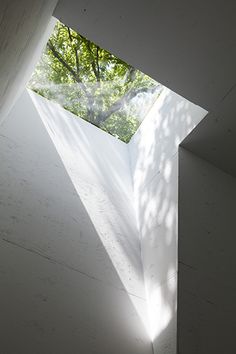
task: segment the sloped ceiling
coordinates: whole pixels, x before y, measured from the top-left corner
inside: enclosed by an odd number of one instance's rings
[[[60,0],[54,12],[55,16],[87,37],[149,75],[179,94],[209,111],[209,113],[204,120],[190,135],[182,145],[229,173],[236,174],[236,169],[234,159],[234,151],[236,151],[236,130],[235,126],[236,112],[235,108],[236,96],[235,86],[236,82],[236,24],[235,20],[236,8],[236,0],[206,0],[202,1],[188,0],[152,0],[142,1],[122,0],[118,1],[112,0]]]
[[[236,54],[235,20],[236,6],[236,1],[210,0],[201,1],[189,0],[150,0],[144,1],[122,0],[118,1],[112,0],[83,0],[79,1],[73,0],[59,0],[54,15],[89,38],[141,70],[150,75],[158,81],[195,103],[210,111],[223,98],[236,82],[236,72],[235,68]]]

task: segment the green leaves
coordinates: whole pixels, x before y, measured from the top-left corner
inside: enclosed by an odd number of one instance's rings
[[[29,87],[43,96],[59,103],[65,108],[69,110],[78,116],[98,126],[104,130],[126,142],[128,142],[137,129],[142,119],[137,99],[142,96],[142,106],[144,101],[150,106],[158,96],[160,89],[160,85],[146,75],[142,73],[115,56],[95,44],[68,27],[58,21],[45,49],[44,53],[33,74],[29,83]]]

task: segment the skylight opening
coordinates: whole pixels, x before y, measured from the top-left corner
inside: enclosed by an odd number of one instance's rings
[[[161,92],[162,86],[154,80],[148,76],[87,39],[75,31],[59,21],[57,21],[53,32],[49,39],[45,48],[28,84],[29,88],[48,99],[56,102],[77,116],[93,124],[114,136],[127,143],[135,133],[144,118],[151,107],[158,98]]]

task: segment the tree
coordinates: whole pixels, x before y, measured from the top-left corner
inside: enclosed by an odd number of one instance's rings
[[[41,60],[38,64],[29,83],[29,87],[46,98],[55,100],[71,112],[110,133],[118,137],[127,143],[136,130],[140,123],[137,112],[137,97],[150,97],[152,100],[158,96],[160,89],[160,85],[149,77],[87,39],[65,25],[58,21],[55,27],[54,31],[49,39]]]

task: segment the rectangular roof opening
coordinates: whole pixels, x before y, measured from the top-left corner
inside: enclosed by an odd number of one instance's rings
[[[29,88],[48,99],[56,102],[79,117],[95,125],[105,131],[125,142],[128,143],[151,107],[158,98],[161,92],[162,86],[154,80],[117,57],[89,40],[59,21],[57,21],[54,30],[49,39],[40,59],[28,84]]]

